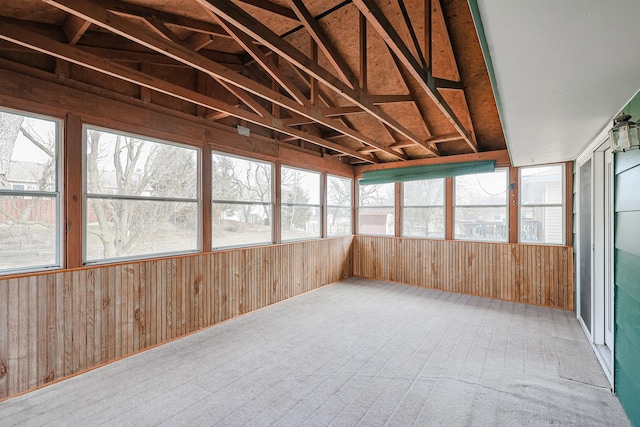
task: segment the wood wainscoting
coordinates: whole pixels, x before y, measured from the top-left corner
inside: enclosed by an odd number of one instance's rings
[[[343,237],[159,259],[0,279],[0,400],[118,359],[195,331],[349,277],[352,273],[352,236]]]
[[[479,242],[433,240],[387,237],[355,236],[353,276],[392,281],[407,284],[510,301],[572,310],[574,306],[573,248],[566,246],[551,246]]]

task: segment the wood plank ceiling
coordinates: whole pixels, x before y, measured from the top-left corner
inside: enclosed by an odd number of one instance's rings
[[[221,127],[247,127],[252,134],[294,145],[353,164],[378,163],[499,150],[506,146],[487,72],[466,0],[172,0],[141,0],[126,2],[115,0],[0,0],[0,67],[50,74],[67,84],[138,101],[152,107],[200,118]]]

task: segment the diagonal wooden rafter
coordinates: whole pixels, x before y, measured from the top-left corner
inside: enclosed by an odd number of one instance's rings
[[[402,63],[424,91],[449,120],[455,129],[474,152],[478,152],[478,148],[477,143],[473,140],[456,115],[443,97],[438,91],[431,71],[422,67],[411,53],[409,49],[393,27],[387,18],[377,5],[374,0],[353,0],[354,3],[366,17],[368,21],[377,32],[394,52]]]
[[[317,122],[336,131],[341,132],[362,143],[376,147],[397,159],[407,159],[376,141],[346,126],[338,120],[325,118],[318,108],[303,106],[292,99],[281,94],[256,82],[250,78],[234,72],[219,64],[189,49],[181,44],[169,41],[153,32],[143,30],[136,26],[128,20],[112,13],[95,0],[41,0],[46,3],[90,21],[99,26],[148,48],[191,66],[196,69],[263,98],[301,115],[312,118]]]
[[[222,26],[236,41],[241,47],[247,51],[262,68],[284,89],[299,103],[303,105],[309,105],[308,101],[302,92],[292,83],[288,79],[280,70],[277,65],[266,56],[258,46],[254,44],[252,39],[233,26],[227,23],[223,20],[220,20]]]
[[[119,0],[101,0],[100,4],[106,8],[117,14],[139,18],[151,17],[164,23],[173,25],[199,33],[209,34],[218,37],[229,38],[229,35],[219,26],[212,23],[183,16],[177,15],[135,4],[123,2]]]
[[[267,117],[270,113],[246,92],[242,89],[229,84],[219,79],[214,78],[217,82],[234,96],[244,103],[250,109],[262,117]],[[142,18],[143,22],[153,30],[166,39],[175,43],[183,44],[182,40],[173,31],[154,15],[148,15]]]
[[[299,21],[297,15],[292,10],[288,8],[272,2],[267,0],[239,0],[242,2],[256,7],[261,9],[275,14],[295,21]]]
[[[222,115],[226,114],[309,142],[367,162],[374,162],[373,157],[348,148],[303,131],[282,126],[281,121],[271,116],[263,117],[217,100],[206,95],[157,78],[124,65],[118,64],[89,53],[74,46],[58,42],[42,35],[26,30],[20,21],[0,17],[0,39],[6,40],[37,51],[99,72],[114,77],[217,111]]]
[[[289,4],[318,46],[322,50],[326,57],[343,81],[348,84],[353,88],[358,88],[358,81],[349,66],[340,54],[332,42],[301,0],[288,0]]]
[[[387,46],[389,53],[392,58],[396,68],[402,79],[406,87],[409,88],[410,84],[409,79],[404,68],[402,64],[398,58],[392,50]],[[422,123],[428,135],[432,137],[432,132],[430,127],[427,121],[426,115],[419,103],[416,100],[413,104],[417,110],[418,113],[421,119],[421,123]]]
[[[70,45],[76,44],[82,36],[88,29],[92,23],[72,15],[68,15],[65,20],[63,24],[63,30],[68,41]]]
[[[340,108],[333,105],[330,99],[324,92],[323,88],[317,87],[317,95],[318,101],[324,105],[326,109],[336,108]],[[298,68],[294,66],[289,63],[290,67],[294,74],[296,74],[302,82],[303,82],[313,91],[312,85],[313,79],[308,79],[306,75]],[[354,128],[353,126],[347,118],[343,116],[339,116],[339,120],[346,126],[350,128]],[[332,135],[328,137],[324,135],[325,139],[338,139],[347,135],[341,134],[337,134],[334,130]]]
[[[160,35],[171,41],[181,43],[182,41],[175,33],[168,28],[166,24],[155,16],[144,16],[143,20],[151,29],[155,31]]]
[[[297,67],[309,74],[340,95],[362,108],[374,117],[405,137],[425,147],[431,155],[439,155],[436,151],[425,145],[421,139],[370,101],[368,93],[362,91],[358,88],[353,89],[313,61],[307,56],[233,3],[226,0],[196,0],[202,5],[213,12],[222,19],[232,24]]]

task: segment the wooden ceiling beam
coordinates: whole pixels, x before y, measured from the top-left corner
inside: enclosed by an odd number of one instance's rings
[[[434,69],[433,68],[433,60],[432,56],[433,52],[433,39],[432,35],[433,31],[432,16],[432,7],[431,0],[424,0],[424,15],[423,19],[424,27],[423,54],[426,59],[427,66],[425,67],[430,70]]]
[[[403,0],[397,0],[395,3],[400,10],[403,17],[403,29],[407,32],[409,36],[412,41],[414,48],[419,58],[423,68],[427,68],[427,64],[420,45],[416,34],[411,21],[407,10]]]
[[[229,92],[254,112],[262,117],[267,117],[271,114],[256,100],[252,96],[242,89],[228,83],[223,80],[213,77],[217,82]],[[145,16],[142,21],[153,30],[157,32],[161,36],[172,42],[182,44],[182,40],[169,28],[155,16]]]
[[[214,37],[210,34],[204,33],[194,32],[184,40],[184,44],[194,51],[198,51],[205,48],[214,42]]]
[[[236,42],[246,51],[251,55],[254,59],[271,77],[274,80],[299,103],[302,105],[309,105],[310,103],[305,96],[281,71],[275,62],[270,60],[264,52],[254,43],[252,39],[232,25],[220,19],[221,25]]]
[[[25,29],[18,21],[7,18],[0,18],[0,39],[6,40],[37,51],[90,69],[114,77],[214,110],[260,126],[286,134],[367,162],[375,162],[374,158],[309,133],[295,129],[282,126],[281,121],[271,116],[263,117],[251,112],[246,111],[184,87],[168,82],[120,64],[109,61],[70,45],[53,40]]]
[[[367,41],[367,24],[366,17],[360,12],[358,12],[358,39],[359,61],[359,85],[360,89],[366,92],[368,91],[368,63],[367,48],[368,50]]]
[[[415,98],[410,94],[405,95],[369,95],[369,100],[375,105],[381,105],[390,103],[409,102],[414,102]]]
[[[144,23],[152,30],[158,34],[164,37],[168,40],[178,43],[182,43],[182,40],[172,31],[167,27],[165,23],[154,16],[146,16],[142,18]]]
[[[68,42],[72,45],[76,44],[85,32],[87,31],[91,24],[90,22],[77,17],[75,15],[69,14],[65,19],[63,26],[63,30],[67,38]]]
[[[461,140],[462,138],[460,134],[458,133],[448,133],[450,134],[445,134],[437,136],[433,136],[427,139],[428,142],[433,143],[438,143],[454,141]]]
[[[210,22],[203,21],[183,16],[177,15],[135,4],[123,2],[118,0],[101,0],[101,5],[113,12],[120,15],[125,15],[135,17],[153,17],[166,24],[174,25],[186,29],[197,32],[209,34],[220,37],[229,38],[229,35],[219,26]]]
[[[387,47],[395,65],[405,85],[409,88],[409,78],[406,74],[404,67],[395,54],[387,44]],[[420,104],[417,101],[413,103],[413,107],[415,108],[417,113],[420,118],[420,122],[423,125],[427,135],[432,136],[432,131],[428,123],[427,117],[425,112]],[[427,139],[420,144],[423,147],[427,147],[432,150],[439,151],[436,145]],[[391,146],[396,149],[397,145],[395,144]],[[404,147],[398,147],[401,148],[406,148]]]
[[[307,56],[233,3],[226,0],[196,0],[204,7],[212,11],[218,16],[235,26],[294,65],[317,79],[340,95],[359,106],[379,120],[387,124],[397,132],[409,139],[420,143],[420,139],[408,129],[371,102],[368,98],[368,94],[357,88],[352,88],[314,62]]]
[[[460,80],[460,76],[451,41],[449,35],[448,30],[440,2],[440,0],[432,0],[433,10],[433,14],[434,24],[439,25],[444,41],[444,45],[441,46],[441,48],[449,58],[451,62],[453,73],[453,78],[458,81]]]
[[[446,101],[438,91],[435,85],[433,76],[430,70],[421,67],[397,32],[390,23],[387,18],[377,5],[374,0],[353,0],[354,3],[367,18],[367,20],[393,51],[419,85],[441,111],[449,120],[455,129],[474,152],[478,152],[477,143],[473,140],[456,115]]]
[[[437,89],[442,90],[464,90],[464,87],[461,81],[455,81],[439,78],[435,78],[434,76],[434,84]]]
[[[298,18],[297,14],[291,9],[272,2],[267,0],[238,0],[244,3],[254,6],[261,9],[275,14],[289,19],[297,22]]]
[[[327,59],[344,82],[354,88],[358,88],[358,81],[352,71],[331,40],[317,22],[301,0],[288,0],[291,7],[311,36],[325,55]]]
[[[337,117],[347,115],[364,113],[363,109],[357,106],[349,106],[345,107],[336,107],[326,108],[322,110],[326,117]]]
[[[143,31],[128,20],[112,13],[95,0],[43,0],[43,2],[89,21],[116,34],[120,35],[141,45],[189,65],[194,68],[242,89],[299,114],[313,119],[320,124],[346,134],[352,138],[368,145],[374,146],[398,159],[406,160],[405,156],[399,155],[376,141],[346,126],[337,120],[324,117],[318,108],[299,105],[296,101],[258,83],[252,79],[241,74],[236,73],[213,61],[191,50],[179,43],[172,42],[150,31]]]

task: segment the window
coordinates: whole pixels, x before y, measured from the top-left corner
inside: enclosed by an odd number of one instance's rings
[[[273,212],[272,177],[273,171],[272,164],[226,155],[214,153],[212,161],[213,169],[212,174],[213,204],[212,214],[213,226],[213,248],[273,243]]]
[[[358,227],[358,234],[383,235],[394,235],[395,231],[395,183],[384,184],[364,185],[359,186]]]
[[[60,169],[60,121],[46,118],[36,118],[19,113],[0,110],[0,272],[20,271],[61,266],[60,256]]]
[[[321,177],[320,173],[288,167],[281,167],[281,203],[282,241],[321,237],[321,212],[320,191]]]
[[[327,228],[327,236],[345,235],[352,234],[352,186],[353,182],[351,179],[327,175]]]
[[[564,244],[564,168],[562,164],[546,166],[534,167],[525,167],[520,169],[520,242],[525,243],[558,244]]]
[[[506,169],[498,169],[494,172],[459,176],[455,178],[454,232],[456,239],[494,241],[508,241],[508,221],[507,214],[508,186]]]
[[[431,180],[409,181],[403,183],[403,212],[402,235],[406,237],[445,238],[444,187],[445,179],[429,179]]]
[[[198,149],[159,141],[154,141],[135,136],[85,126],[85,249],[85,262],[194,251],[199,249],[199,192]]]

